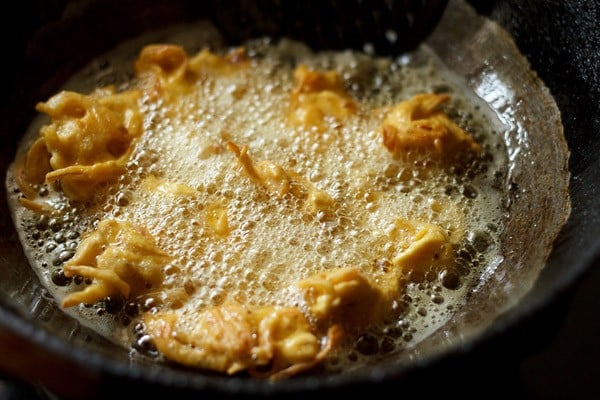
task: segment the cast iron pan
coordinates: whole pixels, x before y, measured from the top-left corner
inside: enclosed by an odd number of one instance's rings
[[[600,101],[598,3],[591,1],[534,1],[472,2],[477,10],[497,21],[506,28],[556,100],[570,152],[569,167],[571,174],[569,189],[572,207],[569,219],[557,239],[545,267],[534,285],[516,306],[497,318],[486,332],[439,356],[426,358],[400,368],[391,360],[353,376],[324,379],[312,376],[275,384],[211,376],[195,376],[189,372],[128,363],[127,354],[48,306],[53,301],[44,295],[23,254],[5,203],[6,194],[1,192],[0,240],[0,340],[3,344],[0,368],[10,378],[30,383],[65,398],[105,398],[119,393],[155,397],[162,395],[199,397],[204,396],[303,398],[314,394],[339,396],[372,392],[376,389],[388,389],[397,394],[459,394],[476,380],[489,384],[500,379],[509,379],[513,371],[504,371],[499,349],[509,349],[514,354],[530,351],[542,342],[537,340],[539,316],[556,313],[555,323],[559,325],[561,313],[556,311],[569,287],[596,261],[600,250],[600,161]],[[0,167],[4,171],[13,159],[17,142],[33,116],[35,102],[50,97],[65,79],[95,55],[107,50],[125,38],[175,22],[209,17],[221,24],[228,39],[234,43],[242,38],[257,34],[297,36],[316,48],[362,47],[365,42],[371,42],[379,54],[399,54],[413,48],[431,32],[444,10],[446,2],[330,2],[324,7],[318,2],[257,1],[228,3],[225,11],[211,2],[153,2],[151,6],[140,1],[68,2],[56,0],[12,5],[13,16],[3,37],[9,39],[5,49],[1,119],[3,125]],[[400,40],[393,43],[385,39],[388,24],[393,24]],[[492,389],[485,397],[505,391]]]

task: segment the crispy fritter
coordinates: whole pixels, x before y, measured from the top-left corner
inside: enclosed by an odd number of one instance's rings
[[[356,113],[357,109],[357,104],[347,93],[343,85],[342,79],[336,71],[330,70],[322,72],[310,69],[305,65],[299,65],[294,72],[295,85],[290,98],[289,121],[294,125],[306,128],[315,127],[319,132],[326,129],[330,120],[339,122]]]
[[[441,105],[449,100],[450,96],[446,94],[419,94],[392,107],[389,111],[380,128],[383,139],[383,143],[390,153],[397,157],[410,151],[425,152],[432,157],[445,160],[452,160],[466,152],[480,153],[482,150],[480,145],[468,134],[454,122],[440,109]]]
[[[88,96],[68,91],[62,91],[45,102],[37,104],[37,110],[50,116],[51,123],[41,128],[40,137],[30,148],[25,161],[25,181],[31,184],[59,182],[65,195],[74,201],[86,201],[92,197],[100,184],[112,181],[124,171],[125,165],[133,149],[134,140],[142,133],[142,119],[138,107],[139,91],[133,90],[117,94],[112,87],[99,90]]]
[[[106,219],[99,223],[97,229],[89,234],[83,239],[74,256],[63,267],[65,276],[70,277],[77,275],[91,279],[92,283],[81,291],[74,292],[65,297],[63,301],[63,307],[69,307],[82,303],[92,304],[108,296],[121,296],[125,298],[134,297],[160,285],[163,278],[163,267],[170,261],[170,257],[156,245],[152,236],[142,227],[134,225],[128,222]]]

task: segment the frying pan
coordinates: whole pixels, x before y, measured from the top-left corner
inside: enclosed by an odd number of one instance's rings
[[[129,354],[61,313],[42,287],[27,263],[2,194],[0,261],[0,371],[19,381],[32,382],[54,394],[67,398],[104,398],[118,394],[137,395],[154,398],[163,395],[186,397],[213,396],[239,398],[298,398],[313,395],[344,395],[368,393],[384,388],[403,393],[449,394],[481,376],[473,372],[488,366],[495,347],[518,351],[520,334],[537,322],[535,316],[545,313],[580,276],[596,262],[600,249],[600,160],[600,102],[598,4],[593,1],[513,1],[471,2],[477,11],[494,19],[509,32],[537,75],[528,75],[522,87],[512,87],[524,102],[536,103],[536,114],[527,115],[521,122],[556,131],[562,121],[569,152],[568,159],[561,142],[550,148],[541,143],[544,160],[558,160],[552,168],[541,163],[533,170],[522,168],[515,176],[520,190],[534,184],[538,191],[530,208],[519,209],[520,200],[514,203],[521,216],[515,223],[515,249],[537,248],[535,241],[554,243],[552,248],[542,244],[530,257],[543,259],[550,253],[543,269],[509,276],[506,282],[519,283],[512,302],[502,291],[483,290],[475,297],[473,310],[448,330],[455,337],[444,347],[442,334],[427,348],[444,350],[396,355],[342,376],[304,376],[277,383],[199,374],[181,368],[131,361]],[[333,1],[320,13],[318,2],[307,2],[303,5],[283,1],[231,2],[227,6],[212,2],[158,1],[148,5],[141,1],[69,2],[54,0],[12,5],[13,22],[3,36],[11,39],[5,48],[1,119],[3,126],[0,166],[5,171],[14,156],[16,147],[32,116],[35,102],[49,97],[74,72],[94,56],[107,50],[123,39],[170,23],[208,17],[218,22],[231,43],[258,33],[298,36],[316,48],[360,47],[366,42],[371,42],[378,53],[399,55],[417,45],[421,40],[444,41],[429,34],[449,7],[443,2],[357,2],[355,6]],[[544,232],[545,223],[557,227],[568,212],[562,192],[551,192],[565,179],[567,166],[571,173],[568,187],[571,204],[569,218],[555,241],[556,231]],[[527,84],[539,85],[538,76],[547,85],[556,103],[545,97],[528,97]],[[395,43],[383,39],[390,23],[399,34]],[[486,71],[469,71],[471,81],[476,82]],[[496,306],[482,306],[491,295],[495,296]],[[509,71],[519,58],[504,60]],[[448,56],[452,61],[453,42],[446,45]],[[502,48],[500,54],[510,54],[511,49]],[[516,254],[516,262],[527,263]],[[531,216],[540,216],[538,221],[531,222]],[[329,24],[341,29],[327,29]],[[397,5],[392,14],[390,4]]]

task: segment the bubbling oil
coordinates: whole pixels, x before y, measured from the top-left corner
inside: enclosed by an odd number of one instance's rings
[[[231,298],[248,305],[300,306],[301,302],[293,284],[326,269],[356,265],[378,282],[394,254],[389,234],[396,219],[415,219],[436,224],[458,240],[456,267],[405,276],[406,289],[396,301],[400,317],[356,334],[324,364],[332,372],[349,369],[368,359],[414,345],[439,328],[463,305],[468,292],[489,268],[501,261],[499,238],[502,230],[507,162],[504,144],[494,130],[494,115],[425,46],[398,59],[378,57],[356,51],[314,52],[300,43],[285,39],[276,41],[264,38],[243,43],[251,59],[250,68],[197,85],[170,104],[148,98],[143,98],[144,131],[120,180],[98,192],[92,209],[70,202],[50,186],[39,187],[40,194],[59,211],[58,216],[37,215],[18,205],[14,179],[8,176],[11,210],[29,260],[48,289],[58,299],[89,284],[82,277],[66,278],[60,266],[74,255],[82,236],[104,218],[124,219],[146,227],[173,260],[165,268],[164,293],[183,287],[191,300],[184,302],[169,301],[159,295],[137,299],[108,299],[97,304],[74,307],[65,311],[112,340],[143,353],[152,354],[152,345],[138,316],[154,308],[171,308],[188,315]],[[383,146],[378,129],[381,120],[373,110],[398,103],[417,93],[442,91],[452,94],[446,112],[481,144],[486,154],[482,160],[449,170],[411,153],[395,160]],[[324,132],[298,129],[286,123],[287,106],[293,86],[293,69],[299,64],[338,71],[349,94],[361,104],[358,114]],[[334,219],[307,213],[298,198],[290,195],[275,197],[248,179],[236,166],[235,157],[222,146],[226,139],[247,146],[253,161],[269,160],[309,180],[315,187],[328,193],[338,205]],[[135,87],[136,81],[130,78],[132,61],[143,44],[154,40],[146,36],[126,44],[93,62],[64,86],[89,93],[99,82],[117,84],[120,89]],[[220,51],[218,33],[208,23],[164,32],[161,37],[186,46],[191,51],[208,46]],[[143,182],[150,176],[190,187],[198,192],[192,199],[147,189]],[[216,204],[226,210],[230,234],[217,238],[205,221],[206,208]],[[35,121],[21,146],[23,152],[36,135],[41,121]]]

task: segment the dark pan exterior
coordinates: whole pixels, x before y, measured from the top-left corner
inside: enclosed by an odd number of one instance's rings
[[[0,190],[0,341],[11,344],[15,354],[0,355],[0,371],[15,380],[38,384],[66,398],[106,398],[120,393],[154,398],[170,396],[174,398],[306,398],[310,396],[381,395],[384,391],[399,396],[461,394],[460,388],[473,388],[477,383],[491,389],[483,398],[501,398],[514,393],[500,382],[511,382],[517,372],[511,370],[510,359],[538,349],[563,320],[565,303],[570,297],[572,288],[598,261],[600,250],[600,56],[599,4],[596,0],[551,1],[537,0],[472,1],[477,10],[497,21],[512,34],[518,46],[556,99],[570,151],[572,213],[554,246],[546,267],[531,292],[509,313],[498,319],[489,333],[442,357],[418,362],[407,370],[385,365],[358,376],[323,380],[311,377],[268,385],[241,379],[215,376],[193,377],[187,372],[174,369],[168,373],[146,366],[127,367],[127,355],[88,332],[77,335],[94,337],[95,345],[84,347],[62,341],[57,323],[47,327],[44,313],[30,314],[31,304],[22,305],[11,295],[24,289],[1,286],[16,272],[23,286],[36,284],[22,251],[5,202],[4,184]],[[333,36],[324,26],[333,19],[342,26],[351,26],[356,16],[365,15],[365,3],[371,10],[363,30],[383,53],[393,54],[412,48],[430,32],[444,8],[445,2],[431,2],[424,6],[420,2],[398,1],[395,12],[410,10],[412,18],[399,24],[408,34],[392,47],[381,39],[390,12],[371,13],[394,2],[362,2],[363,6],[346,7],[346,2],[335,1],[321,13],[307,13],[301,7],[316,7],[319,2],[226,2],[233,11],[225,11],[211,2],[161,1],[87,1],[75,2],[38,0],[21,4],[2,4],[5,21],[1,106],[0,169],[5,171],[14,156],[17,143],[34,113],[35,102],[49,97],[65,79],[94,55],[150,27],[157,27],[171,22],[210,17],[229,27],[243,28],[226,30],[232,41],[259,32],[300,36],[308,31],[307,41],[332,47],[358,46],[366,41],[352,29]],[[278,25],[269,20],[269,11],[278,13],[278,21],[292,21],[304,12],[311,28],[294,23]],[[29,355],[40,361],[33,367],[23,362]],[[234,9],[246,10],[241,19]],[[72,323],[65,316],[64,327]]]

